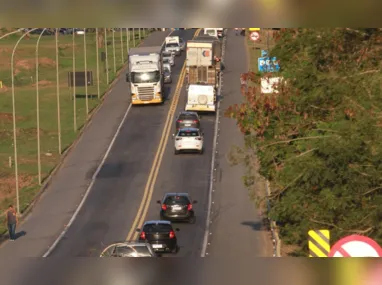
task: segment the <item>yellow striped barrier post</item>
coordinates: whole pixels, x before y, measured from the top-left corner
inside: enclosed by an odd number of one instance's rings
[[[328,230],[310,230],[308,233],[309,237],[308,241],[309,249],[309,257],[328,257],[330,250],[330,231]]]

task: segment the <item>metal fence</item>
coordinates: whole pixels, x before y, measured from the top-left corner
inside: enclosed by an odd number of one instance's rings
[[[144,28],[114,28],[79,29],[65,32],[61,29],[36,29],[3,32],[0,39],[0,155],[2,163],[0,167],[0,210],[5,210],[9,204],[15,204],[18,214],[22,213],[30,204],[40,189],[45,179],[59,162],[64,151],[73,143],[92,112],[100,103],[103,96],[126,62],[129,48],[137,46],[151,31]]]

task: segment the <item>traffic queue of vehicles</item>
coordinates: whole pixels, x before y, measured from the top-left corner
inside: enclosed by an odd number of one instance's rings
[[[182,39],[177,36],[167,37],[163,46],[153,47],[141,47],[130,49],[129,58],[129,70],[126,76],[126,81],[130,83],[131,87],[132,104],[163,103],[163,83],[171,83],[171,66],[175,65],[174,57],[180,55],[186,49],[186,59],[187,97],[185,109],[178,114],[175,124],[174,143],[174,153],[194,151],[203,155],[204,145],[204,135],[202,131],[201,118],[197,112],[215,112],[220,73],[223,68],[221,63],[222,45],[219,39],[224,36],[224,30],[219,28],[204,28],[204,34],[184,43]],[[146,221],[141,228],[136,230],[139,234],[138,241],[118,243],[110,246],[104,250],[101,256],[122,257],[158,257],[162,253],[177,253],[179,249],[176,233],[180,230],[173,227],[172,222],[187,222],[195,225],[196,218],[193,206],[197,201],[191,199],[189,193],[167,193],[157,202],[160,206],[159,215],[159,220]]]

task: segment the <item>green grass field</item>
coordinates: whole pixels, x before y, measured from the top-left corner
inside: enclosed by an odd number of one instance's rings
[[[37,153],[36,70],[35,49],[38,36],[34,35],[29,38],[24,38],[20,43],[16,51],[14,59],[14,74],[17,135],[20,200],[20,211],[23,212],[33,200],[40,189],[38,178]],[[58,146],[57,91],[56,93],[56,53],[55,36],[42,36],[39,46],[39,81],[40,131],[42,178],[46,179],[61,159]],[[15,187],[12,112],[11,72],[11,54],[14,46],[21,34],[17,34],[0,40],[0,80],[3,84],[0,93],[0,211],[4,212],[9,204],[16,205],[15,196]],[[62,151],[70,146],[87,120],[85,87],[76,87],[77,98],[73,101],[73,89],[68,87],[68,72],[73,71],[73,40],[72,35],[59,35],[59,91]],[[87,65],[87,70],[93,72],[93,86],[88,87],[88,101],[89,111],[93,110],[100,102],[108,88],[105,63],[100,60],[100,100],[97,95],[96,40],[96,33],[87,33],[86,37]],[[120,31],[114,31],[115,53],[115,68],[113,52],[113,31],[108,32],[107,40],[108,44],[99,49],[99,56],[107,48],[109,71],[109,83],[116,77],[115,70],[119,70],[127,60],[127,35],[125,29],[122,34],[122,47]],[[75,53],[76,71],[84,71],[85,58],[84,53],[84,35],[76,35],[74,43]],[[0,221],[0,234],[5,232],[4,222]],[[130,31],[129,46],[133,48],[133,35]],[[140,40],[136,30],[135,46],[139,44]],[[149,32],[141,33],[143,39]],[[77,127],[73,125],[76,117]]]

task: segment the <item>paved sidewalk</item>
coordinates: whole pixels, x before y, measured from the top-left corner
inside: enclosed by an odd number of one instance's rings
[[[48,249],[62,232],[74,213],[91,181],[92,177],[101,161],[130,103],[130,98],[125,80],[125,72],[122,71],[117,81],[88,126],[77,143],[66,157],[64,162],[52,179],[49,185],[32,211],[16,231],[26,233],[14,242],[4,242],[0,248],[0,259],[27,257],[41,257]],[[164,32],[154,32],[145,39],[142,46],[161,45],[168,34],[168,30]]]

